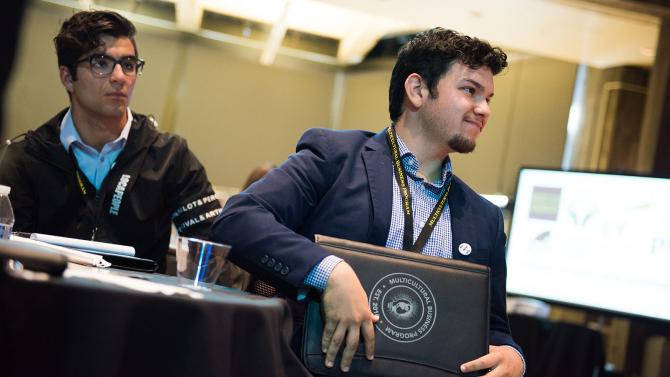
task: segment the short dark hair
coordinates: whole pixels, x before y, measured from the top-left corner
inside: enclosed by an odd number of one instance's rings
[[[390,117],[393,122],[397,121],[403,111],[402,107],[405,94],[404,83],[408,76],[414,73],[419,74],[427,83],[431,97],[436,98],[435,90],[440,78],[448,71],[455,62],[459,62],[473,69],[477,69],[486,66],[496,75],[507,66],[507,56],[499,47],[492,47],[488,42],[460,34],[454,31],[438,27],[419,33],[399,50],[397,60],[392,72],[389,90],[389,109]]]
[[[102,44],[101,35],[109,35],[116,38],[123,37],[129,38],[133,45],[137,57],[139,55],[134,37],[136,30],[134,25],[128,20],[116,12],[106,11],[82,11],[75,14],[63,23],[58,34],[54,39],[58,60],[58,66],[66,66],[69,70],[73,80],[76,80],[76,69],[77,61],[85,54],[96,49]]]

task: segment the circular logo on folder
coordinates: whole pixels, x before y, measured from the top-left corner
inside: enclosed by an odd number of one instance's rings
[[[382,334],[391,340],[404,343],[414,342],[426,336],[434,325],[436,317],[436,308],[435,299],[429,287],[420,279],[410,274],[404,273],[395,273],[384,276],[376,283],[369,294],[369,300],[371,309],[374,314],[379,315],[380,319],[375,325]]]

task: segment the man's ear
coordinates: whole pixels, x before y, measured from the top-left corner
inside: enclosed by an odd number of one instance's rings
[[[409,109],[415,111],[419,109],[427,99],[429,93],[427,89],[425,81],[420,75],[416,73],[411,73],[406,79],[404,85],[405,92],[407,101],[406,105],[409,106]]]
[[[68,67],[64,66],[60,66],[59,68],[59,72],[61,83],[70,94],[73,90],[73,78]]]

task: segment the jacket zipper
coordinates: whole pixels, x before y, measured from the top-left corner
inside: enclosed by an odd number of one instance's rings
[[[97,234],[103,213],[103,197],[105,196],[100,194],[107,192],[107,187],[112,176],[115,171],[116,164],[114,164],[110,170],[105,178],[104,178],[99,190],[96,190],[95,195],[95,214],[94,225],[92,230],[91,241],[94,241]]]

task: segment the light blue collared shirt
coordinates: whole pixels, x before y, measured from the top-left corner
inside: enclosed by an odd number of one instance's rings
[[[110,142],[105,144],[100,152],[83,142],[74,124],[71,114],[71,108],[65,115],[60,126],[60,140],[67,152],[72,148],[74,154],[79,168],[84,174],[92,185],[96,188],[96,191],[100,189],[102,183],[114,165],[117,158],[124,148],[129,134],[133,118],[129,107],[127,110],[128,119],[118,138]]]

